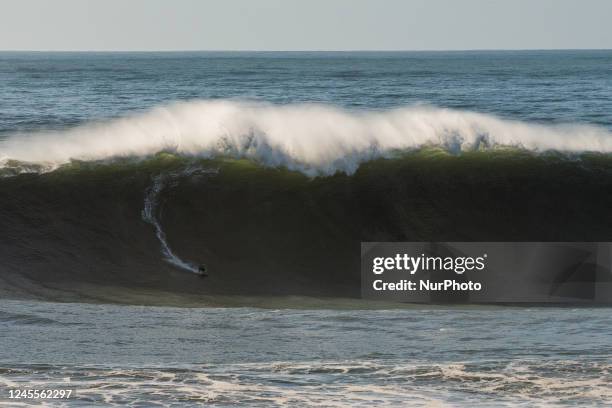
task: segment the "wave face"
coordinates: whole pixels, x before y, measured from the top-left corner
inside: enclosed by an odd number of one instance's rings
[[[431,147],[363,163],[351,174],[338,173],[314,178],[297,171],[269,167],[248,159],[212,158],[206,159],[163,153],[144,160],[125,159],[106,163],[77,162],[43,174],[32,173],[0,178],[0,293],[6,296],[141,303],[164,303],[176,298],[167,292],[196,296],[241,295],[282,295],[356,297],[360,296],[360,241],[612,241],[612,156],[584,153],[575,158],[553,153],[539,154],[517,149],[470,151],[455,156],[442,148]],[[203,279],[190,273],[199,263],[207,266],[209,276]]]
[[[504,146],[516,147],[536,152],[552,150],[572,153],[593,152],[612,153],[612,136],[607,129],[588,125],[566,125],[548,126],[501,119],[486,114],[416,106],[383,111],[350,111],[331,106],[302,104],[282,105],[224,100],[179,103],[157,108],[146,113],[102,123],[86,125],[67,130],[10,136],[0,143],[0,159],[6,168],[21,162],[21,169],[50,170],[74,160],[104,160],[127,156],[146,157],[162,151],[203,158],[225,157],[250,159],[267,166],[282,167],[303,172],[309,176],[333,174],[337,172],[354,173],[360,164],[373,159],[392,156],[397,151],[413,150],[428,146],[439,146],[451,152],[467,151]]]
[[[157,290],[192,295],[288,295],[358,297],[360,293],[359,242],[367,241],[612,241],[612,155],[611,132],[595,126],[566,125],[548,126],[505,120],[484,114],[416,106],[384,111],[351,111],[323,105],[283,105],[221,100],[182,103],[161,107],[139,115],[52,132],[12,135],[0,143],[0,261],[0,294],[70,300],[98,300],[142,303],[161,300]],[[205,280],[194,275],[201,264],[208,266]]]
[[[159,175],[154,177],[152,185],[148,188],[145,194],[144,205],[142,212],[142,219],[146,222],[154,226],[156,235],[160,243],[162,254],[166,261],[180,268],[193,273],[198,273],[198,267],[190,263],[179,258],[172,250],[169,245],[164,231],[158,218],[158,201],[160,193],[165,186],[167,177],[164,175]]]

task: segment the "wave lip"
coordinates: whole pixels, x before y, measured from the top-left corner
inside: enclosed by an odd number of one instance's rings
[[[272,167],[285,167],[311,176],[333,174],[337,172],[353,174],[362,162],[392,155],[397,151],[417,149],[426,146],[440,146],[452,152],[507,146],[538,152],[551,150],[570,153],[596,152],[612,154],[612,133],[604,128],[588,125],[542,125],[502,119],[486,114],[420,106],[405,107],[384,111],[353,111],[325,105],[303,104],[282,105],[228,100],[205,100],[177,103],[156,108],[146,113],[99,123],[85,125],[63,131],[43,132],[26,135],[13,135],[0,143],[0,167],[11,167],[16,161],[30,163],[33,170],[47,171],[75,160],[104,160],[127,156],[146,157],[162,151],[171,151],[185,156],[247,158]]]

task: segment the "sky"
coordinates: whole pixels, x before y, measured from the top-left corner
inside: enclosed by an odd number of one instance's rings
[[[479,49],[547,49],[612,48],[612,0],[52,0],[0,0],[0,50],[97,50],[101,51],[206,50],[456,50]]]

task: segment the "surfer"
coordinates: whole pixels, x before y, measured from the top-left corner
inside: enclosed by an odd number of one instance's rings
[[[208,276],[208,275],[206,272],[206,266],[204,265],[199,265],[198,269],[196,273],[201,277],[204,278]]]

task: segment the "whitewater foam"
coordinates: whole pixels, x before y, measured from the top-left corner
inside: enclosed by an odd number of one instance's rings
[[[368,407],[374,401],[376,406],[403,406],[410,400],[410,406],[424,407],[469,406],[491,406],[490,401],[495,401],[497,406],[536,406],[545,407],[572,404],[598,406],[610,399],[611,389],[607,376],[610,364],[587,361],[523,361],[491,367],[485,363],[398,363],[391,361],[322,361],[242,363],[213,365],[127,366],[87,365],[83,366],[63,365],[60,370],[54,365],[33,365],[11,366],[6,375],[0,375],[0,384],[6,388],[19,388],[26,384],[43,389],[54,388],[74,388],[79,401],[103,401],[108,404],[123,404],[131,400],[144,398],[161,406],[173,406],[167,402],[179,400],[191,404],[207,404],[228,406],[291,406]]]
[[[159,107],[145,113],[106,122],[85,125],[63,131],[43,132],[32,134],[15,134],[0,143],[0,159],[5,166],[14,161],[36,163],[48,169],[77,160],[103,160],[129,156],[144,157],[163,151],[171,151],[182,155],[208,158],[218,156],[253,159],[267,166],[282,166],[311,175],[323,175],[338,172],[353,173],[362,162],[390,155],[399,150],[409,150],[431,145],[440,146],[452,152],[472,150],[484,147],[511,146],[538,152],[552,150],[571,153],[591,152],[612,153],[612,133],[604,128],[587,125],[542,125],[502,119],[487,114],[419,106],[406,107],[383,111],[352,111],[331,106],[308,104],[274,105],[265,103],[224,100],[208,100],[178,103]]]

